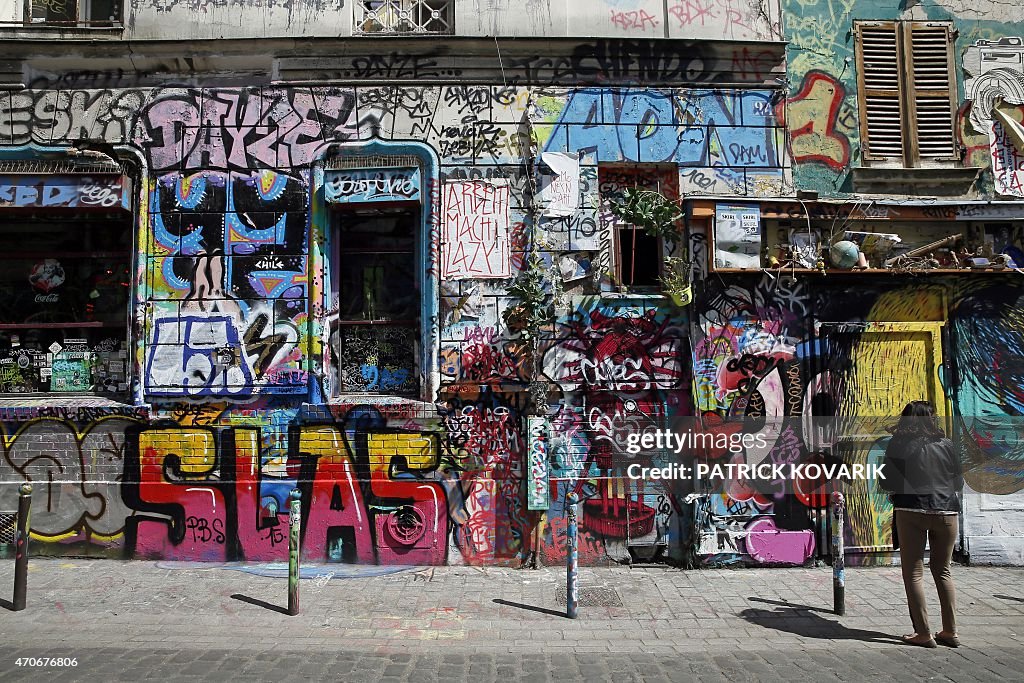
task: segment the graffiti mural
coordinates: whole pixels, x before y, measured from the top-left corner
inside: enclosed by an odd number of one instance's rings
[[[165,174],[159,178],[151,197],[150,303],[153,313],[146,372],[148,394],[164,397],[251,398],[257,391],[302,392],[306,387],[299,333],[306,313],[306,184],[300,179],[269,170],[247,173],[208,171]]]
[[[681,564],[803,564],[828,553],[821,479],[713,486],[630,478],[630,466],[659,467],[680,461],[667,447],[631,454],[628,438],[690,417],[705,434],[764,433],[765,445],[683,454],[683,461],[749,465],[823,462],[832,455],[815,419],[861,420],[863,438],[842,455],[857,463],[875,462],[886,445],[884,429],[895,404],[917,394],[945,400],[949,426],[962,436],[968,487],[983,497],[1021,495],[1021,288],[993,272],[982,284],[969,277],[846,281],[707,272],[715,226],[690,215],[683,236],[658,243],[658,254],[694,258],[695,302],[676,309],[657,291],[633,293],[613,283],[617,244],[608,200],[629,187],[656,187],[679,201],[713,195],[735,205],[794,196],[797,187],[845,197],[850,169],[860,163],[853,44],[846,36],[856,0],[798,0],[787,11],[788,64],[782,63],[781,22],[770,7],[746,0],[604,2],[588,19],[604,37],[569,43],[559,57],[510,52],[490,71],[471,72],[461,57],[395,47],[316,59],[282,58],[275,77],[346,86],[202,87],[203,76],[190,73],[176,86],[157,86],[161,72],[48,71],[25,66],[34,87],[0,96],[0,159],[106,150],[132,168],[122,177],[4,173],[0,180],[0,211],[50,212],[58,218],[114,210],[133,217],[134,271],[117,280],[132,289],[125,338],[95,349],[69,343],[52,352],[52,386],[82,395],[47,403],[28,396],[1,406],[0,507],[12,508],[18,482],[35,483],[33,531],[42,552],[213,561],[284,559],[289,491],[301,490],[303,553],[310,561],[373,564],[515,564],[532,555],[550,563],[564,560],[566,495],[580,494],[580,559],[591,564],[662,557]],[[1020,40],[977,25],[962,30],[965,99],[957,121],[966,163],[989,169],[977,187],[1021,196]],[[846,541],[865,556],[886,557],[891,507],[876,489],[852,485]],[[537,256],[555,314],[534,339],[508,328],[509,284]],[[1010,208],[927,206],[930,220],[1001,220],[991,236],[993,251],[1017,258],[1020,216]],[[46,355],[5,329],[0,384],[5,393],[35,391],[29,374]],[[47,255],[19,280],[45,299],[74,272]],[[85,395],[88,370],[132,396],[124,406]],[[416,215],[342,240],[344,218]],[[399,297],[406,315],[343,316]],[[773,206],[789,221],[803,220],[807,208],[795,200]],[[558,159],[557,203],[540,192]],[[399,288],[393,259],[402,253],[409,276]],[[897,209],[875,206],[871,218],[897,216]],[[499,2],[478,19],[493,24]],[[936,2],[918,8],[938,21]],[[149,9],[174,14],[166,1]]]
[[[1004,37],[997,40],[978,40],[965,51],[963,57],[963,67],[965,74],[964,89],[966,99],[973,102],[969,120],[977,132],[987,132],[993,117],[993,111],[999,100],[1015,104],[1024,104],[1024,43],[1020,37]]]
[[[790,140],[794,161],[800,163],[819,162],[839,172],[848,165],[850,158],[850,145],[847,133],[853,129],[852,119],[845,106],[846,90],[839,81],[820,71],[815,70],[807,73],[798,91],[781,105],[779,115],[788,125]]]

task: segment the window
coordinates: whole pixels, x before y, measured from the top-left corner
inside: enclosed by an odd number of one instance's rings
[[[454,0],[358,0],[354,6],[354,32],[364,34],[452,34],[454,26]]]
[[[626,188],[637,187],[658,191],[672,201],[678,200],[678,171],[674,168],[651,165],[634,166],[600,165],[598,169],[598,180],[601,197],[601,223],[612,227],[612,271],[617,284],[624,289],[657,291],[666,245],[637,226],[617,219],[610,210],[610,203],[617,200]]]
[[[127,317],[131,287],[130,257],[132,220],[124,214],[62,214],[42,212],[4,215],[0,229],[0,393],[68,392],[75,393],[128,393]]]
[[[373,208],[367,204],[353,204],[334,211],[336,243],[335,273],[337,281],[338,321],[336,330],[332,330],[332,355],[337,364],[335,370],[340,393],[383,393],[415,396],[418,392],[418,369],[420,325],[420,284],[417,274],[416,257],[420,220],[420,208]]]
[[[29,0],[31,12],[31,23],[53,25],[112,26],[121,24],[121,0]]]
[[[864,151],[863,158],[869,164],[916,167],[946,164],[957,161],[953,124],[956,106],[955,67],[953,60],[953,34],[951,24],[939,22],[891,22],[855,22],[860,128]]]

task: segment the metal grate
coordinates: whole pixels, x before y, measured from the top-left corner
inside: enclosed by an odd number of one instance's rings
[[[414,155],[387,155],[353,156],[346,155],[333,157],[324,161],[325,170],[369,169],[382,168],[411,168],[420,166],[420,160]]]
[[[623,606],[621,599],[614,589],[603,587],[592,587],[587,586],[580,587],[578,597],[578,605],[584,607],[619,607]],[[557,588],[556,597],[556,604],[564,606],[567,604],[567,588],[563,585]]]
[[[452,34],[454,26],[454,0],[359,0],[354,6],[353,34]]]
[[[16,541],[17,523],[17,511],[0,511],[0,545],[7,544],[13,545]]]
[[[116,162],[92,159],[86,160],[78,160],[66,159],[56,160],[19,159],[15,160],[0,160],[0,173],[7,174],[122,174],[124,170]]]

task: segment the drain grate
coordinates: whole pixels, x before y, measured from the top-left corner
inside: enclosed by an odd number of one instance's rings
[[[619,607],[623,606],[621,599],[614,589],[603,587],[594,587],[584,586],[579,588],[578,602],[579,606],[588,607]],[[566,587],[564,585],[557,587],[556,596],[556,604],[564,606],[567,604]]]

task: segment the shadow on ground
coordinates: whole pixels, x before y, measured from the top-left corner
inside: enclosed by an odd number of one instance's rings
[[[236,593],[229,596],[233,599],[283,614],[287,615],[289,614],[288,609],[259,599]]]
[[[753,624],[770,629],[794,634],[807,638],[837,640],[857,640],[868,642],[902,644],[902,640],[897,636],[877,631],[849,628],[835,621],[814,614],[822,609],[788,605],[784,608],[778,608],[773,610],[748,608],[739,613],[740,617]]]
[[[756,597],[747,598],[752,602],[760,602],[805,611],[819,612],[832,614],[833,610],[824,608],[798,604],[790,602],[767,599]]]
[[[493,599],[493,602],[500,605],[508,606],[555,616],[567,618],[566,612],[542,607],[513,602],[501,599]]]

